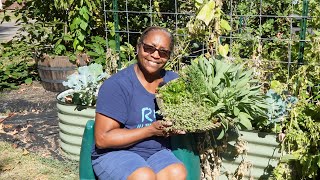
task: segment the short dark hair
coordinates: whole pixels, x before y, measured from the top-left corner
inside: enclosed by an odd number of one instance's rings
[[[170,41],[170,51],[172,52],[174,45],[174,38],[171,32],[168,31],[168,29],[162,27],[156,26],[153,26],[146,28],[142,33],[138,41],[138,45],[141,45],[143,42],[145,38],[148,34],[149,32],[154,31],[158,31],[156,30],[165,32],[169,35]]]

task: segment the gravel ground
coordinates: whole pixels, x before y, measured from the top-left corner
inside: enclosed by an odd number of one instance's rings
[[[3,141],[11,142],[14,147],[19,147],[27,150],[28,151],[37,153],[42,156],[47,157],[52,157],[60,160],[64,160],[59,147],[58,138],[58,121],[56,105],[56,97],[57,93],[55,92],[46,91],[39,82],[35,82],[31,85],[21,85],[19,89],[5,92],[1,92],[0,99],[0,140]]]

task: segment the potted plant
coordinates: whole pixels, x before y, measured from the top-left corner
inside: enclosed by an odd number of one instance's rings
[[[69,88],[68,90],[64,91],[57,95],[57,103],[59,122],[59,131],[60,143],[62,150],[66,153],[67,157],[75,160],[79,160],[80,150],[82,138],[83,133],[86,122],[91,119],[95,119],[95,108],[96,100],[99,88],[101,84],[110,75],[103,71],[103,67],[99,64],[94,63],[87,66],[79,67],[77,72],[67,77],[67,81],[63,81],[63,85]]]
[[[268,103],[268,97],[274,97],[270,94],[265,94],[262,89],[261,83],[255,78],[252,71],[244,69],[242,65],[237,65],[225,59],[219,60],[201,56],[192,61],[190,66],[185,67],[180,73],[180,78],[160,88],[157,97],[160,112],[166,120],[174,122],[172,128],[183,130],[190,133],[194,133],[198,143],[197,148],[201,159],[202,177],[208,179],[220,177],[221,179],[231,177],[239,178],[245,176],[245,173],[250,172],[249,177],[258,178],[265,175],[265,170],[271,166],[276,166],[280,155],[276,150],[279,143],[276,140],[276,135],[263,134],[252,130],[270,126],[271,120],[275,118],[275,114],[268,119],[268,107],[270,107],[271,99]],[[267,156],[266,158],[254,159],[250,159],[249,155],[263,153],[260,157]],[[238,154],[244,154],[245,156],[237,158]],[[270,159],[275,158],[274,162],[270,164]],[[262,134],[264,139],[255,139],[260,137]],[[266,150],[269,146],[271,151]],[[277,114],[282,114],[278,110]]]

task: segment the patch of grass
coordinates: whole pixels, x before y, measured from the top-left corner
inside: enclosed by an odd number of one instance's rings
[[[49,159],[38,156],[37,155],[18,148],[13,148],[10,144],[6,142],[0,141],[0,180],[9,179],[41,179],[56,180],[60,179],[69,180],[74,180],[79,179],[78,172],[78,162],[63,162],[53,159]]]

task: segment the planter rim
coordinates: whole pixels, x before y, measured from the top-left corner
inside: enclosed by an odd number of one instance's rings
[[[60,100],[60,98],[65,97],[62,95],[67,94],[68,94],[74,91],[73,89],[68,89],[59,93],[58,94],[56,97],[57,103],[62,105],[69,106],[77,106],[87,108],[94,109],[97,107],[93,106],[85,106],[81,105],[73,104],[66,103]]]
[[[250,130],[244,129],[246,130],[239,130],[239,132],[249,132],[256,133],[261,134],[259,133],[264,134],[273,135],[277,135],[277,133],[273,132],[268,132],[256,130]]]

